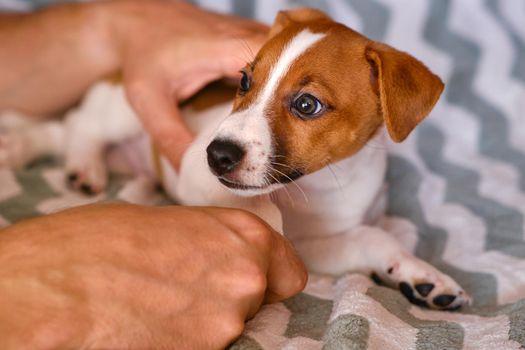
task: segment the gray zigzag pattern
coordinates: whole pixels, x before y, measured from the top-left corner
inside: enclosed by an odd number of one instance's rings
[[[414,166],[404,158],[396,156],[389,156],[389,165],[387,176],[387,181],[389,185],[387,215],[403,217],[407,218],[418,227],[418,240],[415,251],[416,255],[430,262],[442,271],[450,275],[457,280],[461,281],[462,286],[473,295],[475,305],[495,305],[497,294],[497,282],[495,277],[489,274],[466,272],[445,262],[442,258],[448,234],[446,230],[429,224],[425,218],[421,204],[414,195],[419,192],[422,182],[422,176]]]
[[[491,11],[498,23],[504,30],[511,39],[515,49],[516,49],[516,54],[514,62],[512,69],[512,76],[524,82],[525,82],[525,44],[515,32],[511,25],[506,21],[501,12],[499,6],[498,7],[499,2],[494,0],[488,0],[484,3],[490,11]]]
[[[330,323],[323,340],[324,340],[323,350],[337,350],[341,349],[356,350],[366,350],[370,331],[370,325],[368,320],[362,316],[350,314],[345,314],[337,317],[334,321]]]
[[[79,2],[83,0],[26,0],[23,2],[26,2],[30,4],[31,8],[36,9],[43,8],[47,6],[58,4],[74,2]]]
[[[294,5],[308,7],[313,7],[323,11],[328,12],[329,10],[328,1],[326,0],[289,0],[289,4],[290,3]]]
[[[478,118],[481,129],[479,148],[481,154],[498,161],[503,161],[517,169],[520,175],[520,188],[525,192],[525,154],[516,149],[509,144],[509,125],[503,113],[495,107],[476,94],[472,87],[473,81],[479,66],[480,49],[475,43],[464,38],[449,30],[446,24],[450,6],[450,0],[431,1],[431,15],[424,30],[424,36],[431,44],[449,54],[454,63],[454,70],[448,84],[446,92],[446,98],[450,103],[462,106]]]
[[[498,250],[510,255],[521,258],[525,257],[525,246],[522,241],[523,216],[517,210],[503,205],[493,200],[484,197],[479,194],[479,174],[474,171],[446,161],[443,156],[442,152],[445,141],[443,134],[434,126],[429,123],[422,125],[418,134],[418,151],[421,157],[430,170],[442,176],[447,179],[446,196],[446,201],[461,204],[483,219],[487,232],[485,246],[487,250]]]
[[[255,18],[256,2],[256,1],[237,0],[233,0],[233,10],[236,15],[248,18]]]
[[[476,303],[488,305],[496,303],[497,287],[496,279],[492,275],[483,273],[472,273],[461,270],[443,261],[442,256],[448,233],[443,229],[431,226],[426,220],[422,211],[422,206],[413,194],[418,192],[421,182],[421,176],[414,167],[404,160],[397,157],[389,157],[389,171],[387,177],[391,185],[389,191],[389,197],[388,214],[406,217],[415,223],[419,230],[419,237],[416,251],[417,255],[431,261],[445,272],[462,281],[465,287],[470,291],[475,291],[475,296]],[[364,24],[363,34],[380,39],[384,37],[387,31],[390,14],[386,7],[376,2],[357,0],[347,0],[359,12]],[[376,13],[380,13],[381,20],[376,19]]]
[[[416,254],[429,260],[441,270],[462,281],[463,286],[474,293],[475,304],[492,305],[496,304],[497,284],[495,277],[489,274],[466,272],[446,263],[442,258],[448,232],[440,228],[430,226],[426,221],[422,210],[422,206],[414,195],[418,191],[422,181],[421,174],[408,162],[402,158],[389,157],[389,169],[387,177],[390,183],[388,199],[389,199],[387,213],[410,218],[417,226],[419,230],[418,243],[416,249]],[[398,312],[397,307],[391,307],[390,303],[397,297],[379,297],[375,299],[394,314],[418,329],[416,344],[417,349],[462,349],[464,331],[460,325],[452,322],[443,321],[433,322],[418,320],[407,312]],[[377,40],[383,39],[387,32],[390,15],[390,10],[381,4],[376,2],[357,0],[349,0],[348,3],[352,4],[363,20],[364,26],[362,32],[366,35]],[[397,293],[392,291],[391,294],[403,299]],[[379,13],[380,20],[376,19]],[[372,289],[366,294],[371,293]]]
[[[421,320],[412,315],[409,311],[411,304],[399,293],[389,288],[378,286],[373,286],[367,290],[366,294],[380,303],[384,308],[397,317],[418,330],[416,338],[416,350],[439,350],[443,349],[452,350],[459,350],[463,348],[464,334],[464,330],[462,326],[455,322],[440,320]]]
[[[360,31],[365,35],[374,40],[382,40],[385,36],[390,18],[390,11],[386,7],[374,0],[346,0],[346,3],[352,7],[363,20],[363,27]]]
[[[521,172],[522,187],[525,187],[525,155],[510,147],[508,143],[508,124],[504,115],[473,92],[471,86],[479,59],[479,49],[472,43],[463,39],[448,30],[446,24],[449,14],[450,0],[432,1],[432,15],[429,19],[423,34],[433,44],[447,53],[454,59],[454,68],[448,86],[447,100],[473,112],[481,122],[480,149],[483,154],[499,160],[498,156],[506,155],[503,159],[512,164],[517,163]],[[468,169],[461,169],[458,165],[448,164],[444,161],[440,163],[432,158],[440,155],[435,153],[435,147],[431,147],[427,150],[422,149],[423,145],[431,143],[426,141],[421,143],[419,151],[429,167],[447,179],[447,199],[454,202],[459,203],[482,217],[487,228],[486,248],[500,250],[517,257],[525,257],[525,247],[521,244],[523,237],[523,217],[519,211],[496,202],[479,194],[478,188],[479,176]],[[423,125],[420,131],[427,133],[427,137],[434,137],[428,125]]]
[[[233,10],[235,14],[243,17],[252,18],[256,18],[256,9],[257,1],[253,0],[252,1],[242,0],[233,0]],[[323,11],[329,12],[329,8],[327,0],[289,0],[287,6],[304,6],[317,8]]]

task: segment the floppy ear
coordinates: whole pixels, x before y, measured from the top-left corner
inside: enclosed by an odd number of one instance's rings
[[[330,20],[330,17],[323,12],[317,9],[304,7],[285,11],[279,11],[270,30],[269,34],[269,38],[272,38],[288,26],[294,23],[306,22],[320,20]]]
[[[434,74],[418,60],[406,53],[398,51],[384,44],[374,42],[366,48],[365,54],[367,59],[372,66],[372,84],[379,96],[382,115],[390,136],[395,142],[402,142],[410,133],[431,111],[443,91],[444,85],[440,78]]]

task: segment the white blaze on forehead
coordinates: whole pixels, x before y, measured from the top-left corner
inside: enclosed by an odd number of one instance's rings
[[[305,29],[295,36],[287,45],[283,50],[276,64],[272,69],[269,75],[269,79],[266,84],[256,104],[262,103],[264,104],[272,95],[282,79],[286,74],[293,63],[297,59],[311,47],[327,35],[324,33],[313,33],[309,30]]]
[[[326,36],[326,33],[314,33],[309,30],[305,29],[292,38],[284,48],[275,64],[271,69],[267,77],[269,77],[259,95],[248,108],[234,113],[220,125],[215,138],[230,140],[241,144],[245,149],[246,153],[244,167],[247,171],[240,169],[239,174],[243,183],[257,186],[264,185],[265,176],[272,150],[272,138],[271,129],[265,114],[265,108],[271,101],[280,82],[287,74],[290,68],[296,60],[310,48]]]

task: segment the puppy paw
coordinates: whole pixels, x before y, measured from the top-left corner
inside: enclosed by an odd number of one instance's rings
[[[0,168],[19,169],[28,163],[31,159],[30,151],[26,140],[22,134],[16,131],[0,130]]]
[[[380,274],[388,281],[388,284],[398,288],[407,299],[414,304],[440,310],[456,310],[467,304],[471,303],[472,299],[452,278],[436,269],[431,265],[413,256],[407,256],[397,261],[392,262],[384,273]]]
[[[107,170],[105,165],[102,160],[88,160],[83,164],[79,166],[71,165],[66,165],[66,181],[69,187],[86,195],[92,196],[104,192],[107,186]]]

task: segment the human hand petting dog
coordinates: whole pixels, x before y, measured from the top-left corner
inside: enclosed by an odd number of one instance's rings
[[[291,296],[303,289],[307,278],[303,265],[285,239],[252,214],[231,209],[175,207],[151,208],[120,204],[84,206],[16,224],[0,232],[0,349],[41,348],[169,348],[186,349],[223,348],[242,333],[245,319],[252,317],[263,302],[274,302]]]
[[[185,125],[174,101],[182,101],[190,97],[211,81],[224,77],[238,77],[240,69],[253,58],[266,39],[268,28],[259,23],[231,16],[223,15],[204,11],[184,2],[176,2],[168,7],[165,2],[152,1],[145,4],[132,1],[121,3],[115,2],[116,12],[126,14],[114,22],[115,46],[120,45],[120,54],[125,86],[129,100],[164,155],[168,158],[178,170],[181,156],[193,138]],[[134,28],[133,35],[129,35],[129,28]]]
[[[260,23],[205,11],[183,1],[140,0],[119,0],[55,6],[35,13],[9,15],[0,13],[0,110],[13,109],[32,115],[47,115],[62,111],[76,103],[92,84],[116,72],[122,72],[129,100],[164,155],[178,168],[183,154],[193,137],[179,115],[177,103],[185,100],[209,82],[222,77],[237,77],[241,68],[251,59],[266,39],[268,28]]]

